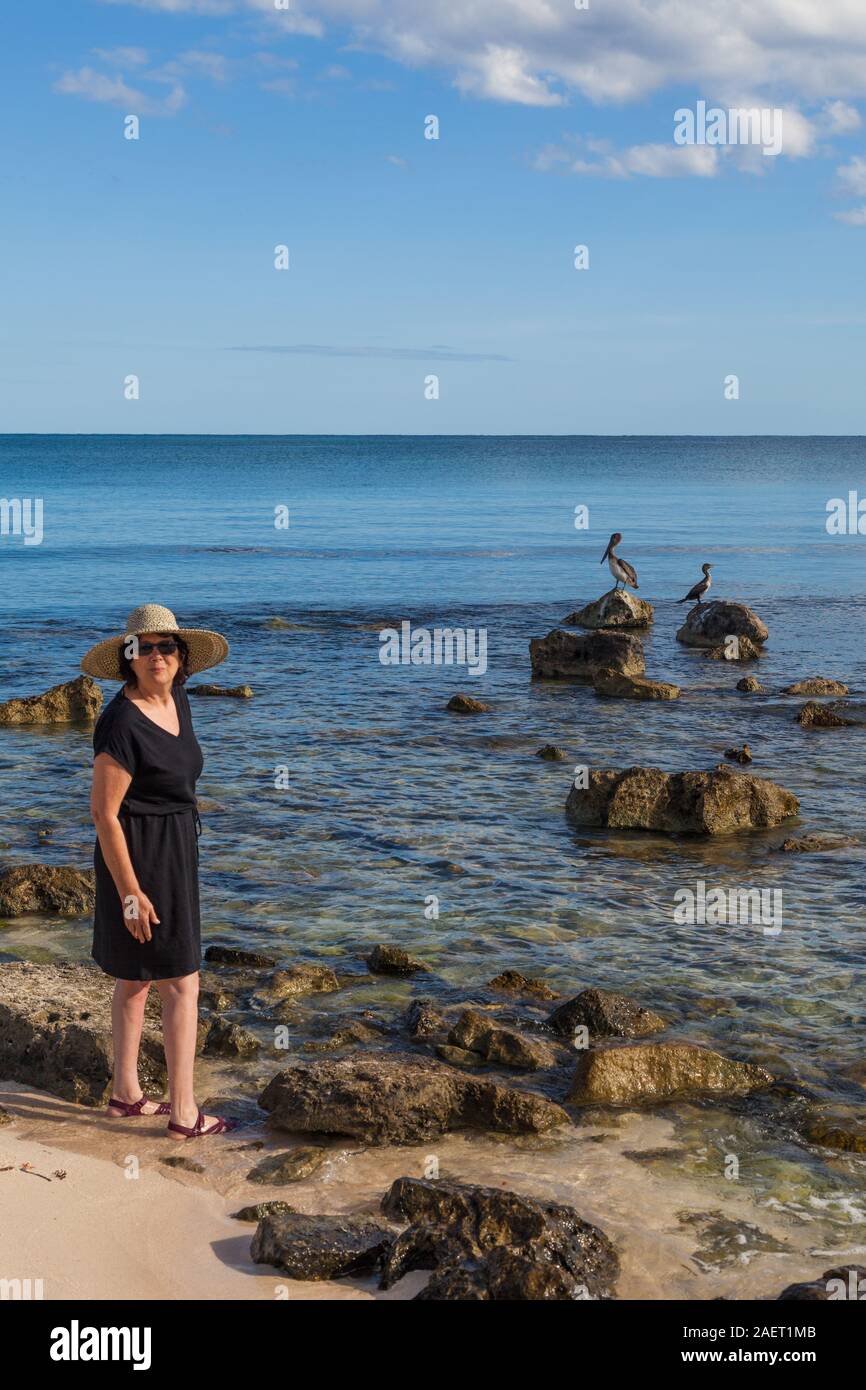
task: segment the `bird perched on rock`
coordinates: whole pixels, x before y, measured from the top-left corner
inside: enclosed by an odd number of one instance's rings
[[[608,562],[610,571],[616,581],[615,589],[617,589],[620,583],[627,584],[637,589],[638,584],[636,571],[629,562],[616,555],[616,548],[622,540],[622,534],[617,532],[612,534],[607,547],[600,563]]]
[[[705,563],[702,567],[704,578],[691,588],[685,597],[677,601],[678,604],[692,600],[696,600],[699,607],[702,602],[703,597],[708,591],[711,586],[711,579],[710,572],[712,568],[711,564]]]

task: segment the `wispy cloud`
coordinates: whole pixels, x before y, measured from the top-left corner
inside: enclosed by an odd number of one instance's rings
[[[657,178],[696,177],[714,177],[718,168],[718,153],[715,147],[703,145],[679,146],[673,144],[651,143],[635,145],[616,151],[604,140],[574,140],[579,153],[560,146],[547,146],[534,158],[533,167],[542,172],[556,171],[580,175],[619,179],[641,176]]]
[[[440,345],[424,348],[404,348],[373,346],[341,346],[310,344],[232,346],[228,351],[334,357],[369,358],[381,358],[394,360],[455,361],[475,362],[488,361],[509,362],[514,359],[501,354],[461,352]]]
[[[167,96],[161,101],[154,100],[138,89],[131,87],[120,77],[110,77],[86,66],[74,71],[68,71],[55,83],[53,89],[58,93],[77,96],[93,102],[108,104],[122,108],[128,112],[160,116],[174,115],[186,102],[186,92],[180,84],[175,84]]]
[[[403,157],[393,154],[389,154],[385,156],[386,161],[398,168],[405,171],[409,169],[409,162]]]
[[[93,50],[94,55],[110,66],[119,67],[134,67],[146,65],[149,60],[149,55],[146,49],[138,47],[119,47],[109,50],[97,48]]]

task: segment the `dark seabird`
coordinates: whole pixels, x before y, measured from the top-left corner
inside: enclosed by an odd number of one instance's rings
[[[692,600],[696,600],[699,607],[704,596],[711,587],[711,578],[710,573],[712,566],[705,562],[701,567],[705,577],[695,585],[688,593],[685,597],[677,601],[678,604]]]
[[[639,587],[636,572],[629,562],[616,555],[615,549],[622,539],[621,533],[613,533],[600,563],[608,562],[611,573],[617,582],[614,587],[616,591],[620,582],[630,585],[636,589]]]

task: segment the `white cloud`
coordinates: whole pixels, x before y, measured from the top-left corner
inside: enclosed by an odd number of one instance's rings
[[[545,171],[561,166],[563,171],[575,174],[619,179],[641,176],[656,178],[699,177],[713,177],[718,170],[719,156],[716,148],[705,145],[678,146],[673,144],[651,143],[634,145],[618,151],[602,140],[577,141],[581,151],[577,157],[560,147],[550,146],[541,151],[534,161],[534,168]],[[592,157],[584,157],[583,149]]]
[[[458,74],[456,85],[462,90],[500,101],[545,107],[561,105],[564,97],[549,88],[545,79],[529,72],[521,50],[489,44],[482,54],[473,59],[471,67]]]
[[[835,213],[834,217],[841,222],[855,226],[866,226],[866,205],[845,211]]]
[[[149,60],[149,55],[145,49],[136,47],[120,47],[110,50],[94,49],[93,54],[113,67],[132,67],[145,65]]]
[[[163,116],[175,114],[185,102],[186,94],[182,86],[177,84],[163,101],[156,102],[140,91],[127,85],[121,77],[109,77],[85,66],[74,72],[68,71],[54,85],[54,90],[62,94],[75,95],[91,101],[113,105],[135,114],[146,114]]]
[[[866,196],[866,159],[862,156],[854,156],[847,164],[839,166],[836,171],[842,185],[847,195],[852,196]]]

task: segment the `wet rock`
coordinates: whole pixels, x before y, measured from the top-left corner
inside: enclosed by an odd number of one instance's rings
[[[280,1215],[293,1213],[295,1209],[283,1200],[275,1199],[246,1206],[231,1215],[231,1219],[247,1222],[257,1223],[269,1214]]]
[[[255,997],[260,1003],[272,1003],[313,993],[331,992],[340,988],[339,983],[333,970],[329,967],[316,964],[303,963],[274,971],[267,981],[256,990]]]
[[[446,707],[447,711],[463,714],[488,713],[490,706],[470,696],[463,694],[455,694],[448,702]]]
[[[572,1103],[627,1104],[643,1100],[657,1100],[685,1094],[719,1093],[728,1095],[741,1094],[772,1084],[772,1075],[758,1066],[729,1059],[707,1048],[685,1042],[636,1042],[619,1044],[611,1043],[588,1049],[579,1059],[567,1100]]]
[[[204,1055],[243,1058],[253,1057],[259,1052],[261,1044],[253,1034],[235,1023],[218,1018],[211,1022],[203,1049]]]
[[[204,1165],[186,1156],[179,1155],[161,1157],[159,1161],[164,1165],[197,1174],[201,1174],[206,1171]]]
[[[766,642],[769,634],[765,625],[752,610],[743,604],[720,601],[713,601],[689,612],[683,625],[676,634],[677,640],[687,645],[706,647],[723,646],[726,638],[730,636],[746,638],[759,645]]]
[[[447,1043],[439,1043],[435,1047],[436,1054],[445,1061],[454,1066],[477,1067],[485,1066],[488,1062],[484,1055],[480,1052],[467,1049]]]
[[[465,1010],[448,1034],[447,1041],[451,1046],[477,1053],[486,1060],[517,1069],[534,1070],[555,1065],[557,1058],[552,1049],[541,1042],[528,1039],[515,1030],[492,1025],[483,1015],[473,1010]]]
[[[789,1285],[778,1296],[777,1301],[836,1301],[853,1300],[862,1301],[866,1295],[866,1266],[849,1264],[835,1267],[824,1272],[819,1279]]]
[[[590,1038],[624,1037],[629,1038],[643,1037],[664,1029],[667,1023],[656,1013],[615,992],[590,988],[562,1004],[549,1015],[548,1022],[555,1032],[564,1037],[573,1038],[577,1027],[586,1027]]]
[[[852,727],[858,722],[846,719],[827,706],[811,701],[802,707],[796,717],[795,722],[806,728],[831,728]]]
[[[774,783],[722,767],[713,770],[668,774],[657,769],[636,767],[624,770],[590,770],[586,789],[571,788],[566,805],[566,815],[577,826],[654,830],[670,833],[725,834],[745,829],[776,826],[797,812],[800,803],[795,796]]]
[[[566,759],[568,755],[564,750],[554,745],[549,744],[543,746],[537,750],[535,756],[544,760],[557,761],[561,761]]]
[[[681,691],[677,685],[640,676],[628,676],[612,671],[599,671],[593,682],[596,694],[603,697],[642,700],[667,701],[679,698]]]
[[[566,626],[580,626],[590,629],[644,629],[650,626],[654,619],[654,610],[650,603],[623,590],[613,590],[562,620]]]
[[[540,1133],[570,1121],[561,1107],[532,1092],[509,1088],[484,1078],[465,1075],[436,1061],[411,1054],[393,1053],[298,1064],[276,1074],[262,1092],[258,1103],[271,1114],[275,1125],[288,1131],[346,1134],[372,1144],[415,1143],[449,1131],[472,1128],[497,1130],[504,1133]]]
[[[530,642],[530,657],[533,677],[572,679],[592,683],[601,671],[614,671],[623,675],[638,676],[644,674],[645,666],[642,647],[639,638],[622,633],[603,631],[582,635],[571,634],[561,629],[555,629],[543,638],[533,638]]]
[[[193,695],[215,697],[226,697],[247,699],[252,698],[254,693],[252,688],[247,684],[231,687],[205,683],[187,687],[188,694]]]
[[[430,968],[422,962],[412,959],[405,950],[393,945],[381,944],[374,947],[373,951],[365,959],[370,973],[398,976],[407,976],[422,971],[426,971]]]
[[[526,977],[516,970],[505,970],[488,982],[487,988],[511,994],[527,994],[542,1000],[549,1000],[557,997],[556,992],[549,988],[544,981]]]
[[[209,988],[205,987],[200,990],[199,1000],[200,1006],[212,1012],[223,1012],[233,1007],[236,1002],[235,995],[218,985]]]
[[[380,1040],[382,1030],[371,1027],[359,1020],[352,1020],[337,1029],[328,1039],[323,1040],[306,1042],[303,1046],[305,1051],[316,1052],[336,1051],[349,1046]]]
[[[736,683],[736,689],[743,692],[752,693],[763,693],[765,688],[761,684],[755,676],[750,675],[742,678]]]
[[[779,847],[779,852],[790,853],[803,853],[826,852],[854,846],[858,843],[853,838],[845,836],[829,836],[814,834],[810,834],[799,838],[793,837],[785,839]]]
[[[21,961],[0,962],[0,1077],[36,1087],[64,1099],[93,1107],[106,1103],[110,1095],[113,1056],[111,1014],[114,981],[97,967],[86,964],[33,964]],[[166,1075],[159,1004],[145,1009],[138,1073],[145,1091],[165,1089]]]
[[[363,1274],[373,1270],[385,1254],[394,1238],[393,1230],[373,1219],[342,1216],[307,1215],[296,1213],[269,1213],[260,1222],[250,1246],[251,1259],[256,1263],[272,1265],[295,1280],[318,1281]]]
[[[13,699],[0,703],[0,725],[43,724],[73,722],[95,720],[103,704],[103,694],[99,685],[88,676],[82,675],[71,681],[57,685],[39,695]]]
[[[422,1039],[437,1033],[444,1032],[448,1026],[444,1015],[435,1008],[429,1000],[414,1000],[407,1009],[402,1021],[410,1037],[414,1039]]]
[[[277,959],[268,955],[220,945],[212,945],[207,947],[204,957],[209,963],[254,967],[276,967]]]
[[[866,1119],[856,1120],[848,1116],[825,1115],[814,1118],[807,1122],[804,1131],[805,1138],[811,1143],[827,1148],[854,1153],[866,1153]]]
[[[582,1219],[572,1207],[541,1201],[511,1191],[456,1182],[400,1177],[392,1185],[382,1202],[382,1213],[394,1222],[410,1221],[383,1256],[380,1286],[389,1289],[411,1270],[433,1270],[433,1275],[418,1300],[545,1301],[611,1297],[619,1272],[619,1259],[611,1242],[601,1230]]]
[[[95,897],[94,874],[92,870],[81,871],[72,867],[37,864],[10,867],[0,873],[0,917],[13,918],[30,914],[55,914],[66,917],[80,917],[92,913]]]
[[[740,764],[747,764],[753,762],[753,757],[750,748],[748,744],[744,744],[741,748],[732,747],[725,751],[725,757]]]
[[[785,695],[813,697],[818,696],[847,696],[850,692],[846,685],[833,679],[822,677],[813,677],[798,681],[783,689],[781,693]]]
[[[763,653],[761,647],[749,638],[744,636],[738,636],[735,643],[726,644],[705,649],[704,653],[707,658],[720,661],[743,662],[758,659]]]
[[[247,1174],[247,1181],[264,1185],[284,1185],[305,1180],[321,1167],[327,1157],[328,1150],[319,1146],[303,1146],[284,1153],[273,1154],[266,1157]]]

